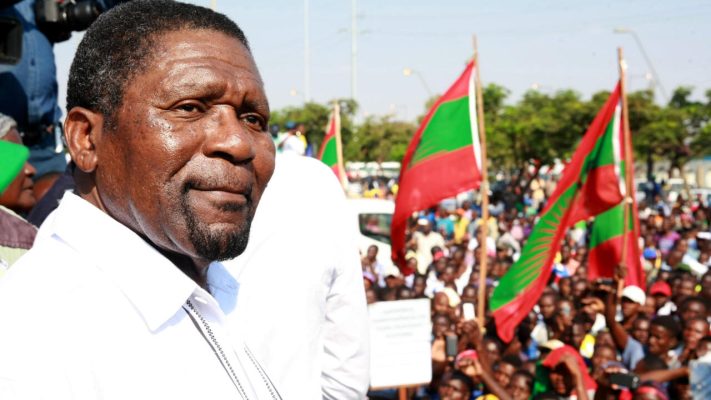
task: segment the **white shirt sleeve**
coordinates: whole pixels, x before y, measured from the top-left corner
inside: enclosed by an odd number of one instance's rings
[[[340,239],[335,245],[338,249],[331,287],[326,302],[326,318],[324,326],[324,358],[322,376],[322,390],[324,399],[344,400],[355,399],[364,399],[369,385],[369,335],[367,309],[361,268],[358,254],[356,236],[358,231],[356,218],[352,215],[343,198],[341,207],[335,207],[337,220],[334,224],[335,232],[329,236]]]

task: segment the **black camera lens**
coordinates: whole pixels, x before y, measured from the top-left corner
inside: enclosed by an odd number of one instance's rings
[[[63,11],[65,23],[71,30],[78,31],[84,30],[88,28],[94,20],[98,17],[100,13],[94,1],[88,0],[90,1],[79,1],[75,3],[67,3],[67,4]]]

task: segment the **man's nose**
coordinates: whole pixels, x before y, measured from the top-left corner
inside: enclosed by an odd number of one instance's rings
[[[35,176],[36,174],[36,170],[34,166],[28,162],[26,162],[24,167],[23,171],[26,176],[31,178]]]
[[[204,148],[205,156],[223,158],[232,163],[243,163],[251,161],[255,156],[255,142],[254,133],[247,128],[240,119],[236,111],[231,107],[218,107],[215,114],[215,119],[206,133]]]

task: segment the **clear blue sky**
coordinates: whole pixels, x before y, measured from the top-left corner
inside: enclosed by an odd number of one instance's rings
[[[404,66],[418,71],[434,93],[442,93],[461,71],[472,50],[472,33],[478,36],[482,82],[501,84],[512,91],[509,102],[515,101],[535,83],[545,93],[570,87],[586,97],[599,90],[611,90],[617,77],[616,48],[623,45],[629,67],[628,87],[632,90],[648,87],[650,82],[643,77],[650,70],[631,34],[613,34],[613,28],[622,27],[634,30],[638,35],[664,86],[669,93],[678,85],[695,86],[695,98],[702,98],[704,90],[711,89],[711,1],[691,0],[661,1],[641,0],[617,1],[607,0],[582,2],[569,0],[509,1],[456,0],[446,1],[403,0],[358,0],[358,99],[364,113],[382,115],[394,112],[399,119],[413,119],[422,112],[428,91],[415,75],[404,77]],[[245,1],[239,0],[217,0],[217,8],[238,23],[248,36],[273,109],[301,104],[304,86],[304,0]],[[311,98],[318,102],[350,96],[351,0],[310,0]],[[63,106],[69,65],[80,36],[75,34],[73,39],[56,47],[61,102]],[[209,6],[210,0],[193,0],[192,3]],[[663,101],[658,91],[657,100]]]

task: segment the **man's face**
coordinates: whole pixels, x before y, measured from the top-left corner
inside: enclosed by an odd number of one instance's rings
[[[513,365],[506,362],[501,361],[498,365],[494,372],[494,377],[497,381],[502,387],[507,387],[509,384],[512,376],[516,370],[516,369]]]
[[[700,340],[709,333],[709,327],[708,323],[703,320],[699,319],[695,319],[687,323],[683,331],[684,345],[692,349],[696,348]]]
[[[414,283],[413,288],[415,297],[419,297],[423,295],[426,288],[426,281],[424,278],[416,277]]]
[[[450,322],[448,318],[440,315],[435,318],[433,322],[433,335],[438,338],[443,337],[450,328]]]
[[[575,317],[575,311],[571,302],[566,300],[558,300],[556,308],[556,317],[562,322],[564,326],[571,326],[573,318]]]
[[[579,348],[583,341],[587,332],[584,325],[579,323],[572,324],[572,340],[574,347]]]
[[[680,312],[680,316],[683,322],[685,322],[695,318],[706,318],[706,308],[702,302],[698,301],[690,301],[684,306]]]
[[[438,391],[441,399],[444,400],[462,400],[470,398],[470,393],[468,393],[468,389],[465,383],[458,379],[450,379],[442,383],[441,383]]]
[[[542,296],[539,301],[539,306],[541,314],[544,318],[544,319],[548,319],[552,318],[556,310],[554,298],[551,296]]]
[[[97,189],[107,212],[163,250],[203,262],[235,257],[244,250],[255,209],[274,168],[274,146],[268,131],[269,109],[262,82],[250,53],[238,40],[212,30],[181,30],[160,35],[155,41],[160,44],[145,71],[127,83],[122,104],[116,114],[116,130],[102,133],[102,140],[96,150],[99,162],[95,178]]]
[[[440,280],[445,283],[450,283],[454,281],[456,271],[454,267],[450,265],[446,266],[440,277]]]
[[[655,355],[660,356],[667,352],[673,345],[673,339],[667,329],[659,325],[651,324],[650,329],[650,335],[648,343],[649,345],[649,352]]]
[[[627,319],[631,318],[637,315],[640,305],[634,301],[626,297],[623,297],[621,303],[621,309],[623,317]]]
[[[601,366],[607,362],[616,360],[616,354],[612,348],[605,346],[598,346],[594,351],[591,361],[593,371],[600,370]]]
[[[483,343],[484,351],[486,352],[489,359],[493,364],[499,361],[501,357],[501,352],[497,344],[491,339],[483,339]]]
[[[711,275],[704,275],[701,282],[702,290],[701,292],[702,296],[708,299],[711,298]]]
[[[514,400],[528,400],[530,396],[530,389],[526,379],[523,375],[519,375],[517,374],[512,377],[508,386],[508,391]]]
[[[367,250],[367,255],[368,259],[373,260],[375,260],[377,256],[378,252],[378,250],[377,246],[369,246]]]
[[[661,293],[655,293],[653,296],[655,303],[655,307],[657,310],[663,306],[669,301],[670,297],[665,295]]]
[[[643,319],[637,319],[633,324],[633,326],[631,334],[634,339],[645,345],[647,344],[649,337],[649,320]]]
[[[695,282],[692,280],[685,280],[687,279],[683,280],[679,283],[678,289],[675,293],[679,296],[693,296],[695,293]]]

